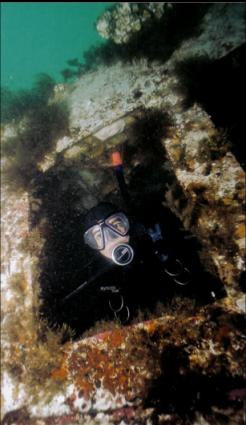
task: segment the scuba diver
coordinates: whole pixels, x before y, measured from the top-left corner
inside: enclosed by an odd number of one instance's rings
[[[83,293],[85,300],[94,299],[99,297],[102,310],[99,314],[103,318],[115,318],[123,324],[128,323],[139,309],[154,310],[157,301],[162,301],[172,296],[177,291],[186,296],[195,292],[208,302],[212,301],[217,298],[218,281],[211,275],[201,270],[200,260],[195,260],[195,254],[190,252],[192,248],[188,238],[180,237],[170,226],[172,213],[166,209],[164,223],[153,220],[142,221],[137,218],[134,209],[134,204],[131,199],[124,177],[122,162],[120,152],[113,152],[112,157],[113,166],[123,202],[124,208],[105,202],[101,202],[86,213],[84,220],[83,232],[84,242],[88,249],[88,256],[93,259],[86,268],[88,278],[82,284],[63,298],[63,305],[74,302],[75,298]],[[189,256],[192,261],[188,266],[186,261]]]

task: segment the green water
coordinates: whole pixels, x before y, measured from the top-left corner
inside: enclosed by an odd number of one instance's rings
[[[14,90],[27,89],[32,86],[36,76],[41,73],[47,73],[57,81],[63,81],[61,71],[67,67],[66,60],[77,58],[82,61],[83,53],[92,45],[97,45],[103,42],[96,30],[95,25],[97,18],[113,2],[97,2],[93,3],[85,2],[49,2],[45,3],[39,2],[10,2],[1,2],[1,85]]]

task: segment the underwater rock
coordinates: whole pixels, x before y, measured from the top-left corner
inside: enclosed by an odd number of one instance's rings
[[[171,315],[127,328],[123,328],[110,332],[105,332],[75,343],[67,343],[63,350],[63,356],[50,373],[50,379],[57,390],[46,403],[44,394],[36,403],[27,403],[26,414],[23,420],[23,406],[15,415],[15,420],[20,425],[36,424],[37,419],[49,424],[52,416],[54,423],[79,423],[74,420],[86,422],[92,417],[96,420],[108,420],[113,423],[122,418],[132,425],[141,418],[150,424],[155,423],[160,412],[169,419],[175,419],[174,423],[179,423],[184,413],[191,418],[205,414],[208,406],[220,409],[227,419],[233,413],[243,417],[243,404],[239,395],[238,403],[228,402],[228,395],[234,388],[241,387],[244,377],[244,361],[243,324],[233,312],[209,307],[192,317]],[[3,419],[3,424],[13,424],[10,413]],[[229,414],[223,406],[225,402],[230,405]],[[213,423],[207,418],[209,424]],[[222,374],[226,371],[226,377]]]
[[[2,333],[3,361],[2,412],[3,424],[34,425],[60,423],[78,424],[103,423],[183,423],[184,407],[178,400],[184,400],[193,423],[220,423],[221,416],[230,423],[230,417],[235,417],[240,422],[243,416],[243,404],[241,398],[244,375],[244,326],[245,296],[240,285],[243,276],[245,255],[245,173],[231,152],[224,133],[215,128],[210,116],[196,102],[186,109],[179,79],[173,71],[175,62],[191,54],[207,53],[213,58],[219,57],[244,41],[240,18],[236,31],[233,22],[237,15],[241,16],[244,4],[216,4],[210,9],[204,19],[213,34],[209,43],[205,30],[197,39],[197,44],[189,40],[180,46],[168,63],[152,62],[142,59],[129,63],[119,62],[109,67],[102,66],[97,70],[84,75],[67,90],[62,86],[56,87],[55,98],[66,100],[69,110],[69,135],[61,135],[49,152],[44,152],[36,165],[30,192],[18,192],[10,194],[2,187]],[[185,303],[180,310],[162,312],[162,317],[130,327],[121,328],[63,345],[66,329],[54,331],[36,317],[40,304],[40,276],[44,277],[46,270],[41,268],[59,258],[62,244],[64,258],[71,257],[71,246],[75,253],[79,265],[83,253],[77,243],[80,238],[80,215],[101,200],[119,198],[110,163],[110,154],[115,147],[124,153],[126,179],[134,193],[154,194],[181,219],[185,229],[197,237],[201,244],[201,261],[205,268],[218,275],[225,286],[227,295],[216,304],[190,311]],[[158,19],[166,3],[131,4],[119,5],[117,10],[153,8]],[[1,129],[4,139],[14,138],[20,129],[8,124]],[[217,26],[212,27],[210,19],[212,10],[216,10]],[[230,402],[230,394],[236,394],[236,400]],[[60,236],[64,234],[70,237],[64,242]],[[144,174],[136,174],[143,166]],[[144,20],[151,19],[146,12]],[[55,280],[56,268],[51,280]]]
[[[4,402],[3,414],[9,414],[12,410],[26,407],[28,414],[24,419],[22,410],[9,416],[4,417],[5,423],[13,424],[17,417],[20,425],[34,424],[37,419],[48,423],[53,416],[58,423],[66,420],[72,424],[79,420],[90,423],[93,418],[110,421],[114,417],[127,418],[131,424],[144,417],[151,423],[159,416],[152,404],[163,402],[157,388],[165,389],[169,402],[175,404],[181,387],[196,378],[207,375],[219,383],[222,369],[229,374],[228,391],[238,384],[237,378],[241,386],[243,354],[240,308],[236,303],[242,295],[238,286],[238,278],[242,269],[245,249],[242,240],[244,234],[242,205],[244,173],[232,154],[221,149],[221,136],[215,128],[207,114],[196,104],[185,112],[181,107],[182,96],[178,102],[170,103],[167,95],[162,97],[160,92],[161,103],[172,111],[173,122],[169,124],[167,136],[160,140],[175,174],[175,178],[164,196],[165,179],[159,181],[164,200],[182,220],[185,226],[200,238],[204,252],[203,257],[204,264],[216,266],[221,278],[228,287],[228,296],[219,303],[218,311],[212,306],[191,314],[183,310],[184,317],[174,314],[133,327],[120,329],[63,346],[59,344],[59,338],[51,333],[47,343],[40,338],[33,306],[38,304],[38,292],[39,258],[50,232],[48,223],[40,222],[36,230],[29,227],[29,210],[27,194],[23,202],[18,195],[13,198],[4,197],[5,210],[2,218],[7,239],[15,241],[16,249],[8,248],[8,243],[4,238],[4,275],[6,279],[3,289],[5,294],[3,307],[7,311],[9,304],[5,297],[9,292],[12,299],[12,313],[22,306],[11,285],[13,272],[15,285],[24,293],[21,299],[25,305],[19,312],[16,325],[16,315],[11,314],[3,322],[4,333],[7,337],[4,345],[6,356],[4,363],[3,391],[7,398]],[[149,111],[139,109],[122,117],[122,113],[112,126],[105,126],[105,134],[110,138],[103,140],[97,139],[98,131],[63,151],[65,164],[51,167],[55,180],[60,177],[62,202],[65,192],[81,180],[74,172],[76,167],[81,170],[83,202],[90,204],[77,206],[80,211],[93,205],[100,199],[115,190],[108,161],[101,152],[96,158],[96,171],[92,168],[95,152],[103,142],[105,153],[110,152],[112,140],[117,144],[117,137],[124,135],[120,143],[130,137],[132,145],[137,142],[133,131],[134,125]],[[180,349],[178,359],[188,355],[189,368],[186,363],[180,365],[179,380],[172,400],[165,383],[163,356],[170,345]],[[139,158],[145,163],[149,154],[148,148],[146,152],[138,151],[125,167],[129,179]],[[27,236],[29,246],[17,267],[12,265],[21,254],[21,248]],[[170,413],[170,406],[166,408],[167,420],[179,423],[181,419],[177,413]],[[43,205],[38,198],[29,199],[35,211]],[[76,148],[71,169],[66,162],[72,159],[65,154]],[[178,182],[183,189],[183,195],[175,195]],[[28,284],[22,278],[23,270],[29,271]],[[235,414],[242,415],[241,405],[239,401],[239,407],[233,407]],[[165,86],[171,89],[173,80],[166,79]],[[207,382],[202,382],[205,399],[207,392]],[[46,173],[52,189],[52,177],[47,169]],[[150,411],[143,406],[146,400],[150,403]],[[184,194],[187,201],[184,208],[181,201]],[[149,174],[143,183],[148,186],[150,179]],[[218,153],[216,160],[211,154],[216,149]],[[54,199],[59,199],[60,195],[56,189]],[[195,403],[193,397],[194,393],[188,403]],[[216,409],[217,392],[214,396]],[[228,251],[232,244],[234,252]],[[95,198],[89,200],[91,192]],[[214,423],[214,418],[207,422]]]
[[[168,8],[172,7],[171,3],[162,2],[156,3],[132,3],[127,2],[123,3],[119,3],[112,7],[99,18],[96,25],[98,33],[104,38],[113,40],[117,44],[127,43],[132,36],[132,35],[141,30],[146,22],[155,19],[160,19]]]
[[[78,130],[72,146],[58,152],[67,160],[71,158],[78,167],[82,163],[92,170],[95,162],[94,177],[86,185],[95,194],[95,180],[99,183],[97,187],[97,202],[101,199],[101,195],[115,190],[114,182],[110,176],[110,152],[112,148],[124,146],[128,139],[133,146],[137,141],[137,135],[132,136],[132,130],[140,114],[151,110],[168,111],[173,123],[168,129],[170,136],[163,140],[163,147],[167,154],[176,178],[171,192],[175,192],[175,184],[180,184],[183,189],[186,200],[186,211],[181,208],[173,195],[163,198],[181,219],[187,229],[196,235],[202,243],[206,255],[204,261],[208,263],[212,260],[213,267],[232,292],[237,289],[237,282],[244,269],[244,258],[245,248],[242,223],[244,196],[244,172],[231,153],[225,135],[217,130],[208,115],[196,104],[188,109],[183,106],[184,95],[178,90],[179,82],[177,76],[167,74],[165,65],[155,64],[141,60],[129,65],[120,63],[107,68],[102,68],[81,78],[75,85],[68,100],[70,107],[70,126]],[[130,178],[135,166],[149,159],[143,151],[135,157],[134,162],[125,165],[127,174]],[[142,95],[136,99],[132,94],[134,87],[141,91]],[[109,183],[97,177],[101,171]],[[163,183],[159,180],[159,187],[167,185],[163,177]],[[234,299],[241,297],[240,292]],[[149,185],[146,179],[143,185]]]
[[[178,61],[193,57],[206,56],[213,59],[222,57],[230,51],[244,43],[246,39],[245,32],[245,3],[237,4],[229,3],[205,5],[204,13],[198,5],[190,5],[190,16],[185,15],[188,5],[186,4],[184,8],[179,4],[159,2],[161,3],[119,3],[107,10],[99,19],[97,25],[97,29],[100,35],[104,38],[112,40],[115,44],[126,44],[132,41],[137,33],[141,41],[141,32],[150,30],[155,31],[156,26],[161,25],[159,37],[155,39],[155,43],[164,43],[171,46],[173,41],[175,49],[170,59],[170,65]],[[182,24],[182,15],[187,21],[187,25],[191,28],[198,21],[198,28],[193,32],[189,30],[186,37],[181,34],[188,29]],[[172,38],[175,40],[180,36],[180,42],[176,45]],[[197,6],[197,17],[195,13],[193,22],[192,14],[196,10]],[[165,55],[163,51],[163,59],[160,54],[159,60],[164,60]],[[171,28],[168,27],[171,20]],[[165,33],[165,27],[169,28]],[[163,35],[167,37],[164,40]]]
[[[236,303],[242,296],[238,283],[245,269],[245,250],[244,225],[243,221],[245,204],[245,174],[233,155],[229,151],[225,152],[223,146],[223,133],[218,132],[206,114],[196,105],[182,115],[183,125],[179,126],[179,131],[174,133],[172,138],[168,138],[163,142],[172,163],[179,183],[183,189],[187,201],[184,208],[181,198],[175,194],[175,184],[165,196],[169,205],[181,219],[186,229],[191,231],[197,235],[201,242],[202,246],[201,256],[209,268],[209,258],[212,259],[221,279],[226,285],[230,301]],[[244,187],[243,192],[238,188]],[[215,157],[214,152],[218,153]]]
[[[25,372],[25,367],[23,363],[24,348],[26,343],[30,343],[32,332],[33,314],[33,310],[35,303],[32,284],[33,278],[33,266],[31,254],[25,251],[24,246],[27,240],[29,233],[29,225],[28,221],[29,209],[28,194],[18,195],[10,195],[2,186],[1,195],[2,199],[1,222],[2,229],[1,236],[1,319],[1,341],[2,355],[1,359],[2,363],[2,416],[8,411],[22,407],[25,402],[25,391],[23,390],[22,377]]]
[[[239,46],[246,42],[245,23],[245,19],[244,18],[246,9],[244,4],[222,3],[224,4],[213,4],[204,16],[200,26],[199,33],[183,41],[179,47],[174,52],[170,60],[171,67],[174,67],[177,62],[193,58],[205,57],[213,60],[221,58]]]
[[[32,231],[29,227],[29,211],[27,194],[25,200],[25,209],[19,207],[20,197],[15,194],[15,200],[6,197],[6,214],[10,221],[5,231],[11,241],[25,240],[21,222],[25,223],[25,230],[32,242],[20,263],[15,281],[18,287],[27,289],[20,274],[31,266],[29,278],[33,288],[21,299],[30,305],[18,315],[18,326],[16,326],[16,315],[9,315],[4,324],[4,335],[13,335],[8,330],[14,328],[14,342],[11,338],[5,346],[6,357],[12,360],[11,365],[7,361],[3,389],[9,401],[5,400],[3,414],[26,405],[30,416],[42,419],[55,415],[72,420],[71,415],[83,415],[95,408],[96,415],[103,415],[103,409],[117,409],[126,408],[126,400],[119,391],[118,385],[132,390],[137,398],[137,404],[133,404],[135,416],[144,411],[141,405],[153,380],[159,379],[159,362],[152,371],[152,356],[148,348],[144,357],[140,340],[138,344],[141,354],[142,367],[135,365],[134,384],[126,374],[115,375],[114,359],[104,383],[105,388],[93,392],[103,375],[108,358],[108,349],[102,353],[98,341],[99,337],[89,340],[86,352],[81,358],[80,348],[86,346],[87,342],[69,344],[68,349],[69,355],[54,334],[50,335],[49,343],[44,343],[39,335],[37,320],[33,313],[32,306],[37,304],[40,254],[54,231],[46,220],[44,212],[51,207],[50,220],[56,219],[63,210],[66,224],[66,209],[71,207],[73,216],[84,211],[109,195],[115,194],[116,188],[109,160],[112,148],[124,146],[129,141],[132,152],[125,165],[126,175],[129,180],[138,165],[148,163],[150,155],[153,165],[162,158],[160,149],[164,150],[162,167],[170,166],[174,175],[167,191],[166,173],[159,175],[158,167],[154,165],[153,171],[159,182],[152,186],[150,173],[140,182],[144,190],[158,190],[163,200],[181,219],[185,227],[198,237],[203,247],[202,262],[209,268],[216,269],[227,288],[228,295],[222,302],[226,308],[239,313],[243,295],[238,284],[240,274],[244,268],[243,215],[244,172],[223,142],[223,136],[215,128],[209,116],[197,105],[183,109],[183,95],[177,91],[178,79],[173,75],[166,75],[164,66],[141,62],[128,66],[121,64],[108,69],[108,73],[95,72],[86,76],[76,83],[69,99],[70,107],[70,126],[77,129],[76,135],[72,138],[62,140],[51,153],[53,162],[49,165],[46,158],[38,165],[43,172],[43,195],[29,194],[33,213],[42,219]],[[192,353],[191,358],[194,369],[206,374],[211,367],[210,361],[217,359],[220,368],[220,359],[227,354],[213,341],[217,338],[214,333],[212,338],[203,342],[204,348],[193,349],[191,340],[187,343]],[[159,149],[155,152],[152,129],[149,136],[139,123],[146,115],[154,118],[156,109],[161,124],[162,116],[161,111],[168,111],[172,119],[166,130],[166,136],[158,136]],[[134,331],[130,328],[123,332],[113,331],[107,337],[118,344],[113,349],[117,361],[123,356],[129,364],[127,346],[119,353],[119,342],[134,335]],[[130,87],[133,77],[144,94],[136,99],[126,90],[125,81]],[[162,331],[155,337],[159,345],[166,341],[176,345],[187,325],[180,327],[180,334],[175,342]],[[229,374],[237,374],[240,367],[238,357],[233,354],[229,369]],[[100,92],[91,108],[86,109],[88,80],[94,97]],[[5,270],[12,269],[12,257],[17,258],[21,252],[19,243],[17,253],[5,255]],[[6,270],[4,292],[14,294],[11,284],[12,279]],[[141,130],[147,138],[145,148],[138,146]],[[236,331],[230,328],[221,338],[227,342]],[[18,215],[13,213],[14,204],[22,221],[17,223],[13,222]],[[20,305],[19,298],[14,297],[12,308]],[[183,193],[176,194],[177,185],[181,185]],[[99,400],[105,400],[105,407],[99,407]],[[17,238],[12,233],[18,230],[22,236]],[[68,366],[61,366],[71,359],[68,377]],[[115,79],[112,85],[111,73],[115,73]],[[85,366],[89,360],[94,367]],[[110,102],[114,103],[114,109],[110,109]],[[194,322],[194,314],[192,314],[190,324]],[[148,325],[155,328],[156,321]],[[6,223],[5,212],[1,219]],[[4,310],[9,305],[5,299]],[[36,396],[30,399],[30,391]],[[84,369],[88,375],[82,377]],[[74,198],[67,197],[74,192]],[[6,250],[9,244],[4,240]],[[172,329],[179,329],[177,323]],[[184,206],[182,201],[185,196],[186,201]],[[23,358],[29,363],[26,367]],[[104,365],[100,365],[100,358]]]

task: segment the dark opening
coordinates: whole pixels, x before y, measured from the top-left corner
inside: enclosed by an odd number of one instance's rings
[[[199,259],[199,244],[195,237],[184,231],[182,224],[170,210],[162,205],[165,189],[175,178],[161,146],[160,141],[172,123],[168,115],[155,111],[142,113],[136,123],[130,130],[131,141],[124,143],[124,160],[127,170],[133,168],[127,183],[131,201],[130,221],[134,230],[131,240],[136,254],[136,262],[129,268],[116,266],[104,272],[105,262],[85,246],[83,238],[83,223],[86,210],[84,201],[90,195],[80,173],[82,164],[67,165],[61,161],[45,174],[39,176],[36,180],[33,196],[42,202],[38,212],[32,214],[32,226],[40,224],[42,218],[46,220],[44,232],[46,240],[40,260],[40,280],[42,305],[40,311],[41,316],[48,319],[50,326],[61,326],[64,322],[73,329],[76,338],[100,320],[115,321],[115,316],[109,307],[109,294],[100,290],[101,286],[120,286],[124,295],[124,301],[130,309],[130,319],[127,324],[136,321],[141,311],[141,320],[155,314],[157,302],[167,306],[175,296],[193,300],[195,305],[201,305],[213,302],[215,298],[225,295],[223,286],[216,277],[205,271]],[[155,256],[155,246],[142,230],[152,227],[159,222],[163,235],[163,253],[167,251],[180,260],[191,271],[192,281],[186,286],[176,284],[173,279],[163,271],[163,266]],[[115,186],[110,194],[102,199],[112,202],[121,207],[123,203],[119,193],[116,178]],[[96,275],[92,283],[65,302],[64,298],[90,278],[91,275]],[[131,164],[137,158],[142,160],[134,168]],[[94,168],[95,176],[98,171]],[[148,143],[151,138],[152,144]]]

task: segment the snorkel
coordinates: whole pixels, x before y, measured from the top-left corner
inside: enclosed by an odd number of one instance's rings
[[[100,266],[100,270],[92,275],[76,289],[66,296],[62,301],[65,302],[88,287],[93,285],[98,278],[116,266],[124,270],[124,267],[130,265],[135,257],[134,262],[137,266],[144,263],[141,256],[141,249],[144,245],[142,237],[146,235],[151,244],[151,249],[155,257],[162,263],[165,274],[177,284],[185,286],[189,283],[191,278],[189,270],[183,266],[182,262],[169,254],[168,250],[163,250],[163,237],[160,225],[157,222],[153,228],[146,228],[144,224],[134,229],[135,223],[130,227],[130,223],[127,216],[135,216],[134,211],[134,204],[131,199],[128,190],[124,175],[123,161],[119,151],[114,151],[111,155],[111,165],[117,180],[121,197],[123,201],[127,215],[118,207],[106,202],[102,202],[88,211],[84,218],[84,222],[83,231],[85,244],[102,258],[106,260]],[[101,287],[100,290],[114,294],[120,294],[119,289],[115,292],[114,286]],[[122,307],[120,302],[120,312]],[[115,308],[114,313],[117,312]]]
[[[129,210],[130,208],[130,198],[127,186],[125,180],[124,176],[123,161],[121,155],[119,151],[114,151],[111,156],[111,160],[112,166],[113,169],[117,180],[121,195],[125,205],[126,209]]]
[[[162,243],[163,238],[161,229],[159,223],[156,223],[154,227],[147,229],[147,233],[153,243],[155,256],[156,255],[161,263],[163,263],[165,273],[172,278],[175,283],[182,286],[186,286],[190,282],[191,276],[190,270],[181,263],[180,259],[172,258],[168,252],[164,253],[163,254]],[[116,151],[111,154],[112,165],[115,175],[117,179],[122,198],[124,202],[127,209],[131,210],[130,198],[127,186],[125,181],[124,174],[123,163],[121,155],[119,151]]]
[[[134,257],[134,251],[129,243],[130,237],[129,233],[130,227],[129,221],[126,215],[115,207],[106,204],[106,203],[102,203],[87,213],[87,227],[84,233],[84,240],[86,245],[97,251],[111,262],[119,266],[126,266],[130,264]],[[116,151],[111,154],[112,165],[119,187],[122,199],[127,210],[129,210],[130,198],[124,176],[122,159],[119,151]],[[112,211],[114,207],[116,211]]]
[[[85,244],[95,251],[102,254],[104,250],[106,240],[111,232],[110,223],[106,220],[120,210],[111,204],[103,202],[90,210],[85,217],[84,224],[84,230],[83,228]],[[93,274],[73,291],[63,298],[62,303],[66,302],[87,288],[93,285],[97,278],[110,270],[113,265],[120,266],[125,266],[130,264],[134,257],[134,249],[128,244],[129,240],[129,221],[126,233],[121,235],[121,240],[115,245],[111,251],[111,255],[108,261],[101,267],[99,271]],[[130,199],[126,183],[124,177],[122,160],[121,157],[120,152],[117,151],[112,153],[111,159],[114,172],[118,182],[122,198],[127,210],[129,209]],[[90,227],[94,225],[100,226],[101,240],[101,245],[97,246],[89,238],[85,237]],[[102,291],[115,293],[115,291],[110,289],[112,287],[102,287]],[[122,307],[125,307],[124,302]]]

